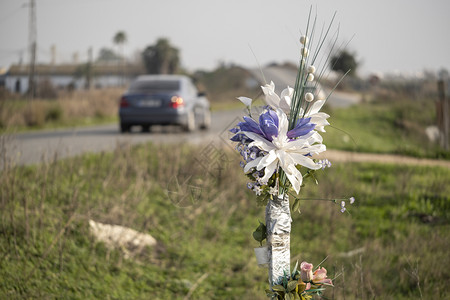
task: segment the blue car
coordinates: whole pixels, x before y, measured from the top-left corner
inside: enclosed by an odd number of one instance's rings
[[[142,126],[143,131],[149,131],[152,125],[179,125],[186,131],[193,131],[198,128],[205,129],[209,129],[211,122],[210,103],[204,94],[199,92],[189,77],[182,75],[143,75],[136,78],[131,84],[129,88],[121,98],[119,110],[120,128],[121,132],[129,132],[132,126]]]

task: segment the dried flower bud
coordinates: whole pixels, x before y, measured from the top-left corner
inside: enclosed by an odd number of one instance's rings
[[[307,57],[309,55],[309,51],[308,48],[305,47],[301,49],[301,54],[303,57]]]
[[[312,93],[308,92],[309,93],[306,93],[304,97],[306,98],[304,99],[308,102],[312,102],[314,99],[314,95]]]
[[[316,70],[315,66],[311,65],[312,66],[309,66],[307,70],[309,72],[307,73],[311,73],[314,74]]]
[[[300,272],[301,280],[306,283],[311,281],[313,278],[313,265],[309,263],[305,262],[302,262],[300,266]]]
[[[308,43],[309,39],[307,36],[301,36],[300,38],[300,42],[302,45],[306,45]]]
[[[314,76],[311,72],[309,75],[308,73],[307,80],[307,81],[311,81],[310,82],[314,80]]]

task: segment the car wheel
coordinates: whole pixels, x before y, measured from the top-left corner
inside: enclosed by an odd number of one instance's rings
[[[211,113],[209,109],[204,109],[202,117],[202,123],[200,127],[202,130],[206,130],[210,128],[211,124]]]
[[[193,111],[190,111],[187,116],[187,121],[183,128],[185,132],[191,132],[195,130],[196,128],[196,123],[195,116]]]
[[[130,127],[129,125],[124,123],[120,123],[120,131],[123,133],[129,132],[130,131]]]

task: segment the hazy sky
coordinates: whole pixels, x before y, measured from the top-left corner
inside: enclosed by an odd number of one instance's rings
[[[298,38],[305,29],[310,5],[317,12],[319,28],[330,20],[335,10],[337,14],[333,33],[340,24],[339,43],[345,43],[353,37],[348,47],[350,51],[355,52],[361,64],[361,73],[393,71],[397,70],[411,72],[427,69],[436,70],[443,68],[450,69],[450,0],[378,0],[374,1],[356,0],[341,1],[335,0],[308,1],[304,0],[159,0],[37,0],[37,22],[38,62],[50,62],[50,46],[56,45],[58,63],[71,61],[73,53],[78,52],[81,61],[86,60],[88,48],[92,46],[95,58],[102,47],[115,48],[112,39],[116,32],[123,30],[129,38],[124,50],[128,57],[154,43],[160,37],[167,37],[173,45],[181,50],[182,65],[190,70],[215,68],[220,61],[254,68],[258,61],[262,65],[272,62],[297,61],[299,54]],[[29,61],[27,50],[28,38],[28,0],[0,0],[0,67],[18,62],[21,54],[25,63]]]

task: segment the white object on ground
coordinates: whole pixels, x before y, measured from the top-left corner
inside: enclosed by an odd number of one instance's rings
[[[103,224],[89,219],[90,230],[91,234],[95,237],[97,241],[105,243],[106,247],[112,250],[115,249],[123,250],[125,258],[130,258],[142,252],[146,246],[155,246],[158,242],[151,235],[142,233],[127,227],[116,225]]]

